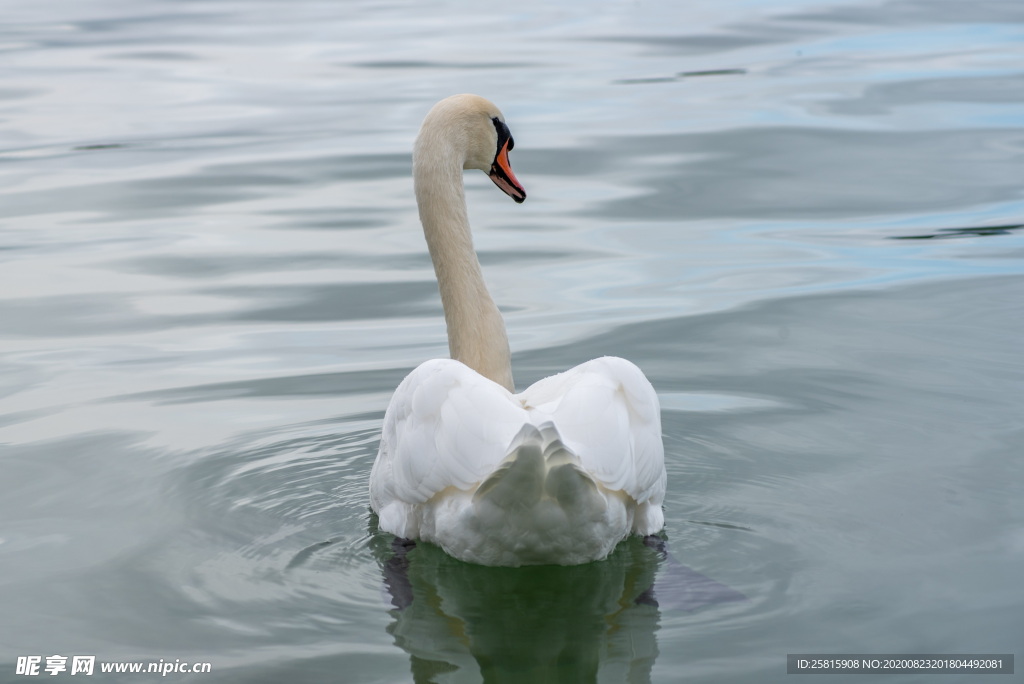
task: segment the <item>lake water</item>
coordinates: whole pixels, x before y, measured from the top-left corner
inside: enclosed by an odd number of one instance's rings
[[[0,38],[0,681],[16,681],[17,656],[94,654],[98,661],[211,662],[213,673],[168,679],[217,682],[783,682],[788,653],[1024,653],[1024,4],[1018,0],[762,1],[487,3],[42,0],[5,5]],[[600,354],[637,362],[660,393],[669,482],[663,543],[626,540],[608,561],[572,568],[491,569],[458,563],[426,544],[410,548],[375,530],[366,488],[386,403],[400,379],[420,361],[448,355],[442,311],[412,192],[410,149],[423,116],[439,98],[474,91],[501,106],[517,143],[510,160],[530,199],[518,207],[478,172],[466,173],[470,216],[487,283],[507,318],[517,388]],[[870,681],[934,682],[933,675],[892,675]],[[137,682],[147,675],[102,675],[97,680]]]

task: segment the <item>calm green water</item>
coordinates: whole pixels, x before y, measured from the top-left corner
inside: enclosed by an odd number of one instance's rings
[[[0,24],[0,567],[0,681],[14,681],[17,655],[96,655],[98,661],[209,661],[213,673],[167,679],[218,682],[783,682],[787,653],[1024,653],[1024,4],[1017,0],[846,2],[371,3],[57,0],[6,4]],[[502,107],[517,142],[511,161],[530,198],[517,207],[478,172],[467,175],[470,214],[487,281],[507,320],[518,388],[600,354],[636,361],[661,395],[669,486],[664,544],[628,539],[608,561],[574,568],[492,569],[458,563],[431,546],[406,547],[375,531],[366,485],[387,400],[402,377],[422,360],[448,355],[440,303],[412,195],[410,148],[421,119],[437,99],[459,92],[478,92]],[[927,682],[933,675],[871,677],[871,681]],[[136,682],[155,675],[101,675],[95,680]]]

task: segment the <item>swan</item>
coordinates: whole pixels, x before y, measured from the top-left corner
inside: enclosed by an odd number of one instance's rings
[[[414,145],[413,168],[415,194],[444,309],[451,358],[428,360],[413,370],[398,386],[386,410],[379,451],[370,474],[370,502],[380,529],[402,538],[433,543],[458,560],[490,566],[575,565],[603,559],[629,534],[652,535],[664,527],[662,506],[667,484],[658,397],[649,381],[633,363],[617,357],[602,357],[541,380],[515,395],[509,345],[503,318],[488,292],[472,241],[465,200],[463,169],[481,169],[518,204],[527,194],[513,173],[507,155],[515,144],[500,109],[482,97],[463,93],[440,101],[427,114]]]

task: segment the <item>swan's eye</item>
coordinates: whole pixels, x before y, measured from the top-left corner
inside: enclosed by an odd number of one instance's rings
[[[497,145],[496,154],[500,153],[507,140],[508,143],[507,150],[513,150],[514,144],[510,132],[506,124],[498,119],[497,117],[493,117],[492,121],[495,127],[497,134]]]

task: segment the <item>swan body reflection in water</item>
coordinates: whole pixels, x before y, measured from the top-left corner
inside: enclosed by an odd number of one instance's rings
[[[383,593],[394,620],[387,629],[398,645],[409,653],[414,682],[524,682],[648,682],[658,651],[656,637],[662,610],[690,610],[714,603],[747,600],[742,594],[681,565],[668,553],[663,537],[631,537],[620,543],[606,560],[573,566],[542,565],[515,568],[479,566],[454,559],[438,547],[376,532],[376,516],[371,516],[372,548],[383,573]]]

